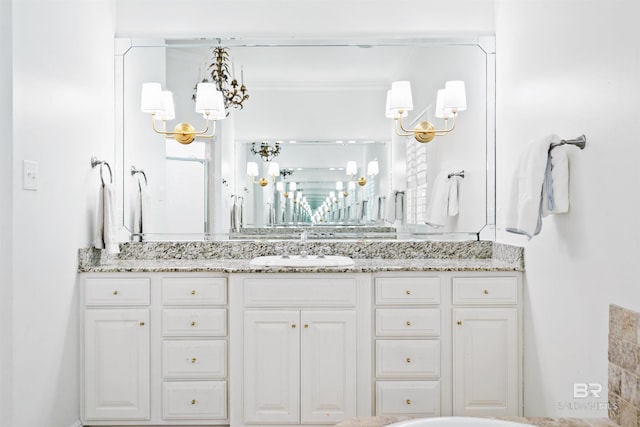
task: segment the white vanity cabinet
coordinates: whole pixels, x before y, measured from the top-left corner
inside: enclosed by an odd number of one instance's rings
[[[452,294],[453,394],[453,411],[454,415],[489,416],[517,415],[522,412],[521,345],[521,303],[522,287],[520,274],[500,274],[491,273],[482,275],[456,274],[452,276]]]
[[[219,274],[189,273],[83,273],[80,277],[82,331],[81,352],[81,420],[85,426],[114,425],[203,425],[228,424],[228,375],[227,278]]]
[[[232,275],[230,283],[232,357],[231,364],[231,400],[244,403],[231,406],[231,421],[232,426],[298,424],[331,425],[358,415],[371,415],[371,357],[370,276],[361,274],[310,274],[266,274]]]

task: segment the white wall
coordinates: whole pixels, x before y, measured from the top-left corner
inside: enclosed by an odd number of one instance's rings
[[[78,247],[89,247],[91,218],[99,183],[98,171],[90,168],[90,157],[95,155],[113,163],[113,62],[114,11],[111,0],[13,0],[13,174],[12,199],[6,198],[4,186],[0,189],[2,201],[13,205],[13,417],[12,427],[30,427],[37,426],[68,427],[78,420],[78,309],[76,277]],[[39,191],[22,191],[22,163],[25,159],[39,162]],[[2,24],[3,39],[7,28]]]
[[[587,138],[586,150],[571,152],[571,210],[569,214],[544,219],[541,233],[528,242],[501,234],[501,240],[524,244],[527,274],[525,297],[525,387],[524,402],[526,415],[555,416],[606,416],[606,411],[561,409],[557,406],[569,402],[585,403],[584,399],[573,399],[573,383],[607,382],[608,304],[614,303],[640,311],[640,288],[637,277],[639,230],[637,216],[640,206],[640,170],[637,166],[640,150],[637,133],[638,113],[637,104],[640,97],[640,57],[637,42],[640,38],[637,22],[640,6],[637,2],[621,0],[538,0],[499,0],[496,9],[497,64],[498,208],[503,211],[507,204],[508,184],[518,155],[528,142],[552,132],[570,139],[584,133]],[[605,392],[602,399],[587,399],[586,403],[607,402]],[[499,214],[498,227],[504,226]]]
[[[12,262],[13,258],[12,249],[12,159],[13,143],[12,104],[12,70],[11,65],[12,49],[11,0],[0,0],[0,65],[0,129],[3,129],[3,141],[0,145],[0,344],[0,419],[8,425],[12,425],[12,330],[12,316],[13,312],[12,299],[13,288],[12,283]]]

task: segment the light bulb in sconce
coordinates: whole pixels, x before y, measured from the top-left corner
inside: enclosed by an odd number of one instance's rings
[[[282,181],[278,181],[276,184],[276,189],[278,192],[282,192],[284,189],[284,185]]]
[[[378,175],[379,171],[379,165],[377,160],[373,160],[368,163],[367,168],[367,175],[370,176],[374,176]]]
[[[444,129],[438,129],[431,123],[427,121],[422,121],[413,129],[405,129],[402,123],[402,118],[406,116],[406,112],[412,110],[413,106],[410,83],[407,81],[393,82],[391,90],[387,92],[387,97],[385,115],[389,118],[393,118],[395,125],[395,132],[400,136],[412,136],[419,142],[425,143],[431,141],[437,136],[442,136],[454,130],[457,114],[461,111],[465,111],[467,107],[465,85],[463,81],[446,81],[444,89],[438,90],[436,99],[435,116],[445,120]],[[452,121],[450,127],[448,121],[451,117]]]

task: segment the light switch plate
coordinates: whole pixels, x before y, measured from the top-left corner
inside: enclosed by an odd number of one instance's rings
[[[38,163],[33,161],[25,160],[23,162],[23,189],[25,190],[38,191]]]

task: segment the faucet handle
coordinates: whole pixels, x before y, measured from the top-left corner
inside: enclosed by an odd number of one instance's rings
[[[322,246],[318,248],[318,253],[317,258],[325,258],[327,251],[330,251],[330,248],[326,246]]]

